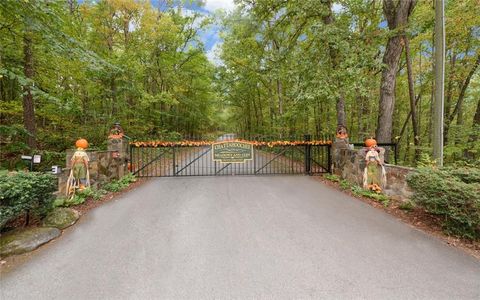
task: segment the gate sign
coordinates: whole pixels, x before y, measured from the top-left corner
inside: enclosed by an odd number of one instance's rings
[[[212,144],[212,155],[214,161],[218,161],[224,163],[243,163],[248,160],[253,160],[253,146],[251,143],[238,141],[226,141]]]

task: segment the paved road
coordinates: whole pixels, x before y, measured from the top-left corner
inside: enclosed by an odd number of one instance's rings
[[[469,256],[438,241],[363,203],[322,185],[310,177],[298,176],[265,177],[231,176],[227,177],[167,178],[153,180],[113,202],[107,204],[86,215],[79,224],[57,241],[35,255],[33,259],[1,280],[1,299],[251,299],[307,299],[311,298],[374,299],[480,299],[480,262]]]

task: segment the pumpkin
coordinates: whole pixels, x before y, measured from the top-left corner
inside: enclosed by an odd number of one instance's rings
[[[377,144],[376,140],[372,138],[368,138],[370,139],[366,139],[365,142],[365,146],[369,148],[372,147],[376,146]]]
[[[77,140],[75,144],[76,148],[80,148],[84,149],[88,148],[88,141],[85,139],[80,139],[78,140]]]

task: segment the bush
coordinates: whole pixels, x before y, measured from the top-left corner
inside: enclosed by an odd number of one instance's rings
[[[56,207],[66,207],[79,205],[84,203],[88,199],[99,200],[109,192],[117,192],[122,190],[129,186],[131,183],[136,181],[135,175],[129,174],[119,179],[111,182],[104,185],[102,189],[87,188],[81,191],[76,191],[76,193],[71,199],[65,198],[59,198],[54,201],[53,206]]]
[[[415,203],[411,201],[407,201],[402,203],[401,203],[398,207],[403,210],[407,211],[411,211],[415,209]]]
[[[424,208],[428,212],[443,217],[442,226],[447,233],[462,237],[476,240],[480,239],[480,182],[478,179],[480,175],[480,169],[464,167],[460,168],[447,168],[437,169],[425,167],[427,168],[421,168],[407,177],[407,181],[414,191],[413,201]]]
[[[59,198],[56,199],[53,204],[54,207],[66,207],[78,205],[83,204],[86,200],[90,198],[96,201],[101,199],[108,192],[102,189],[99,190],[91,188],[87,188],[82,191],[76,191],[75,195],[70,199],[65,197]]]
[[[53,193],[57,188],[56,179],[52,175],[32,172],[16,172],[11,174],[4,173],[0,174],[0,229],[4,227],[7,222],[16,218],[28,211],[39,217],[44,216],[53,206],[54,197]]]

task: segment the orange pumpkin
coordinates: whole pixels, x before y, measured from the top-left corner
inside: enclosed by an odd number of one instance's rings
[[[85,139],[80,139],[78,140],[77,140],[75,144],[76,148],[80,148],[84,149],[88,148],[88,141]]]
[[[369,148],[372,147],[376,146],[377,144],[376,140],[372,138],[368,138],[370,139],[366,139],[365,142],[365,146]]]

